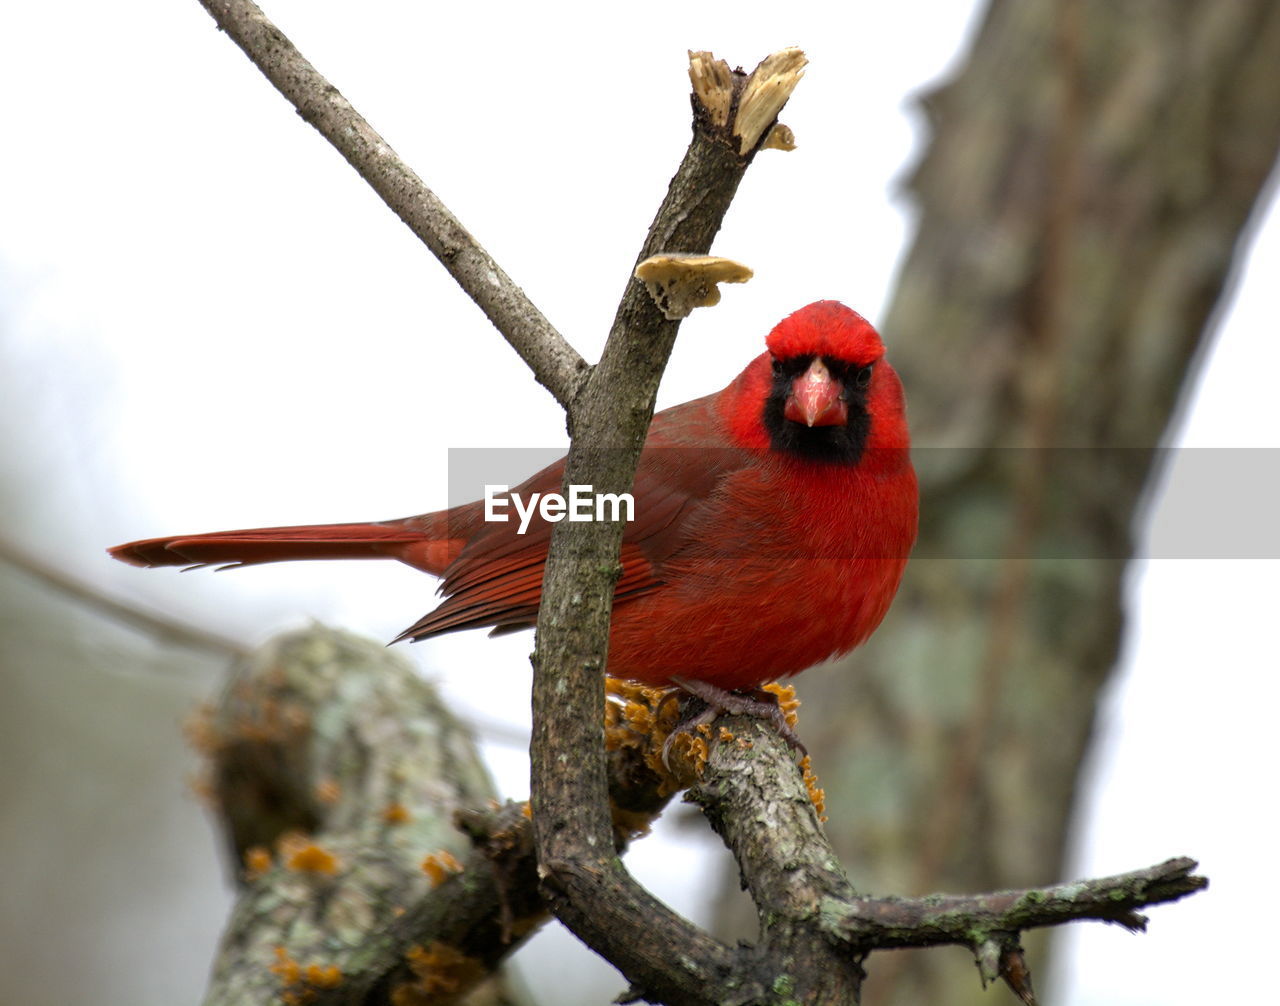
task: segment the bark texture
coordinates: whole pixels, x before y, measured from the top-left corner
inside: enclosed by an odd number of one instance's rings
[[[1280,147],[1280,7],[1266,0],[1109,3],[1100,0],[995,0],[956,79],[923,98],[935,135],[908,186],[919,208],[919,230],[882,329],[908,392],[922,493],[921,539],[890,617],[869,644],[843,666],[803,676],[804,734],[829,794],[830,834],[860,887],[905,893],[968,892],[1049,882],[1061,876],[1065,837],[1099,691],[1114,666],[1122,631],[1121,580],[1133,547],[1132,524],[1159,460],[1157,451],[1232,271],[1236,249]],[[913,953],[870,958],[867,1003],[967,1003],[981,994],[963,957]],[[752,909],[726,897],[726,931],[753,931]]]
[[[219,702],[207,709],[192,728],[194,741],[208,755],[208,791],[219,814],[241,891],[216,958],[206,1004],[339,1001],[386,1002],[403,985],[405,1002],[429,984],[439,992],[461,993],[491,969],[484,964],[492,943],[484,929],[497,927],[497,897],[479,913],[485,926],[426,924],[412,908],[470,859],[470,841],[453,824],[454,813],[492,799],[492,786],[470,736],[403,657],[378,644],[319,626],[275,639],[237,665]],[[509,919],[510,944],[514,945],[546,914],[538,904],[529,918]],[[489,989],[473,1002],[509,1002],[504,992]]]
[[[206,1002],[386,1006],[510,1003],[516,1000],[496,976],[502,961],[550,916],[565,880],[582,888],[606,883],[576,863],[539,866],[532,817],[523,804],[468,806],[486,795],[487,782],[464,733],[406,664],[377,644],[319,627],[277,639],[239,664],[218,704],[207,709],[192,734],[209,759],[209,791],[224,826],[242,892],[224,935]],[[1179,899],[1206,887],[1185,858],[1124,875],[1045,888],[941,899],[869,898],[854,891],[822,828],[812,779],[798,772],[791,750],[772,727],[750,718],[723,718],[714,733],[680,738],[673,751],[674,776],[663,768],[664,741],[678,715],[666,692],[614,682],[605,729],[614,853],[644,832],[672,795],[685,785],[736,858],[760,918],[761,936],[752,944],[726,947],[680,918],[662,919],[645,890],[625,884],[607,909],[597,907],[588,926],[626,910],[654,931],[621,955],[636,999],[702,1006],[858,1001],[865,956],[874,948],[957,945],[974,953],[987,980],[1002,978],[1029,991],[1029,974],[1019,941],[1022,931],[1076,919],[1105,920],[1139,931],[1146,923],[1138,908]],[[694,933],[693,943],[670,942],[672,925]],[[645,981],[647,967],[665,987],[659,994]],[[553,876],[549,898],[540,881]]]

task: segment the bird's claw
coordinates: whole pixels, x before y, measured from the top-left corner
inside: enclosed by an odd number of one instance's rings
[[[678,734],[691,732],[701,725],[710,723],[723,714],[748,716],[769,721],[788,746],[806,756],[808,751],[788,722],[776,696],[769,692],[758,690],[753,694],[726,690],[707,682],[672,676],[670,681],[705,703],[704,708],[680,721],[672,728],[663,745],[661,757],[664,765],[670,772],[669,755],[675,738]]]

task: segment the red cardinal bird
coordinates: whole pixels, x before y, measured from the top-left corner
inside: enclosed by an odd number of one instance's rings
[[[791,314],[772,330],[762,353],[723,391],[659,412],[652,422],[633,488],[634,518],[625,528],[608,655],[610,674],[654,685],[675,681],[698,693],[748,689],[849,651],[867,638],[882,620],[896,591],[917,529],[917,486],[910,459],[902,388],[875,330],[858,314],[835,301],[820,301]],[[442,578],[443,603],[396,638],[417,640],[456,629],[491,626],[495,633],[532,626],[536,622],[551,525],[536,518],[521,535],[517,520],[486,521],[483,502],[386,522],[269,528],[149,539],[111,548],[114,557],[138,566],[243,565],[299,559],[392,558]],[[543,470],[512,492],[521,496],[561,491],[563,460]]]

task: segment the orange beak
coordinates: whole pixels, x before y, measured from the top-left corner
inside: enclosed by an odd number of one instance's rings
[[[803,423],[809,427],[843,425],[848,422],[848,410],[841,383],[833,377],[820,358],[815,358],[805,373],[795,379],[785,403],[784,418],[791,421]]]

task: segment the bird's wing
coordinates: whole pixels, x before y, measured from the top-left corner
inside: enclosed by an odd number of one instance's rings
[[[621,571],[615,590],[615,607],[663,586],[663,563],[684,545],[692,517],[705,505],[723,479],[745,463],[743,452],[711,446],[718,436],[713,396],[669,409],[655,417],[637,472],[632,517],[625,529],[620,557]],[[403,633],[397,639],[418,639],[452,630],[489,626],[497,633],[533,626],[537,617],[544,567],[553,524],[535,515],[524,534],[518,533],[519,523],[510,512],[508,521],[482,523],[445,573],[440,589],[446,600]],[[528,501],[534,493],[561,492],[564,460],[546,468],[512,491]]]

